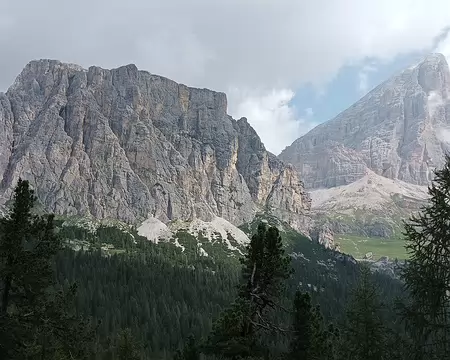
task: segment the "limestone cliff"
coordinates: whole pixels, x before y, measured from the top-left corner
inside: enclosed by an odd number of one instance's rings
[[[427,187],[433,176],[433,170],[443,165],[445,155],[450,149],[450,71],[444,55],[431,54],[418,64],[411,67],[384,82],[335,118],[318,126],[297,140],[279,155],[282,160],[292,164],[299,170],[307,189],[311,190],[312,204],[312,215],[317,227],[328,223],[335,234],[353,234],[366,237],[400,238],[403,230],[402,220],[407,218],[428,200]]]
[[[135,223],[152,216],[166,223],[172,220],[210,220],[218,216],[238,225],[251,220],[257,211],[266,211],[275,214],[303,232],[308,232],[310,200],[295,169],[285,165],[273,155],[266,151],[259,137],[244,118],[237,121],[227,115],[227,100],[225,94],[203,89],[190,88],[165,78],[142,71],[132,64],[108,71],[94,66],[86,70],[78,66],[51,60],[30,61],[6,94],[0,94],[0,195],[3,202],[8,199],[19,177],[29,180],[36,190],[38,198],[47,210],[60,214],[91,216],[98,219],[113,218]]]
[[[450,151],[450,72],[445,57],[440,54],[431,54],[419,64],[409,68],[380,85],[335,118],[318,126],[285,149],[280,155],[281,160],[291,163],[299,169],[307,188],[328,188],[348,184],[367,175],[367,169],[372,170],[375,174],[391,179],[396,179],[416,185],[427,185],[431,179],[433,169],[442,166],[445,152]]]

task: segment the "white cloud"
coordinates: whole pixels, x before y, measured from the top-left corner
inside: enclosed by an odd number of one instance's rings
[[[2,73],[2,80],[13,77],[28,60],[38,57],[52,57],[88,65],[97,64],[107,67],[133,62],[142,68],[191,84],[225,90],[230,86],[257,88],[296,88],[300,83],[311,82],[318,84],[325,82],[346,62],[369,57],[391,58],[399,53],[430,47],[433,38],[450,23],[450,4],[445,0],[395,0],[343,0],[336,1],[318,0],[314,2],[283,0],[233,0],[218,2],[207,0],[165,0],[132,0],[125,2],[118,0],[79,0],[76,7],[69,3],[56,0],[2,0],[2,17],[14,24],[9,33],[0,35],[3,56],[1,62],[12,74]]]
[[[377,0],[318,0],[313,2],[285,0],[231,0],[225,1],[187,0],[78,0],[76,7],[71,2],[56,0],[1,0],[0,5],[1,22],[0,45],[2,52],[0,59],[0,91],[5,89],[28,61],[38,58],[55,58],[88,66],[95,64],[107,68],[132,63],[153,73],[157,73],[192,86],[206,87],[221,91],[231,88],[250,89],[252,94],[236,103],[229,101],[231,108],[247,109],[253,113],[246,114],[252,124],[259,127],[256,112],[249,104],[259,104],[274,89],[296,89],[308,82],[322,89],[344,64],[363,61],[367,57],[386,61],[401,53],[431,48],[434,37],[445,27],[450,25],[450,5],[447,0]],[[294,124],[288,120],[296,117],[288,105],[280,105],[272,120],[265,120],[264,124]],[[273,143],[273,150],[281,147],[277,144],[290,139],[288,130],[283,141],[277,133],[260,130],[264,143]],[[285,95],[291,90],[277,90],[276,93]],[[268,114],[265,104],[259,114]],[[260,95],[259,100],[253,96],[257,88]]]
[[[431,91],[429,95],[428,96],[427,102],[428,110],[430,116],[433,117],[437,109],[443,106],[444,105],[444,101],[439,93],[440,92]]]
[[[445,128],[444,128],[437,129],[436,134],[436,135],[440,141],[448,143],[450,143],[450,130]]]
[[[372,64],[365,64],[360,70],[358,74],[358,90],[361,95],[365,95],[368,92],[369,88],[369,81],[370,73],[374,72],[378,69]]]
[[[446,57],[448,63],[450,63],[450,31],[447,31],[445,35],[441,38],[437,45],[435,49],[436,52],[441,53]]]
[[[230,114],[236,118],[246,117],[262,139],[267,149],[275,154],[279,154],[284,148],[317,124],[311,121],[306,121],[308,117],[312,117],[313,111],[311,108],[305,109],[306,117],[302,118],[298,116],[296,108],[289,103],[295,95],[292,90],[286,89],[273,89],[267,92],[263,92],[243,91],[235,88],[228,93],[232,104],[229,108]]]

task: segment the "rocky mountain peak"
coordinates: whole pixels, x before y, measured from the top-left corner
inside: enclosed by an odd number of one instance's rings
[[[6,94],[0,94],[0,203],[8,199],[19,177],[26,179],[35,187],[38,198],[46,209],[59,214],[91,216],[98,219],[113,218],[130,222],[138,222],[153,217],[163,222],[198,219],[206,221],[220,217],[238,225],[251,220],[257,212],[268,211],[293,225],[297,229],[308,233],[310,200],[296,171],[266,151],[259,137],[245,119],[234,120],[227,113],[227,100],[225,94],[205,89],[191,88],[163,77],[139,70],[132,64],[109,70],[93,66],[87,69],[53,60],[38,60],[28,63]]]
[[[450,75],[449,67],[445,56],[441,54],[431,54],[424,59],[416,68],[418,73],[417,75],[418,83],[426,93],[437,92],[441,94],[443,98],[448,99],[449,97]]]
[[[418,64],[389,79],[374,89],[356,103],[333,119],[318,126],[297,140],[283,151],[280,156],[283,161],[291,163],[299,170],[308,188],[328,188],[352,183],[366,175],[368,170],[372,170],[375,174],[392,179],[398,179],[411,184],[427,185],[432,177],[432,170],[442,165],[445,153],[449,150],[450,130],[450,71],[445,57],[441,54],[431,54]]]
[[[439,70],[443,71],[447,71],[448,65],[446,58],[443,54],[439,53],[431,53],[427,55],[426,55],[421,62],[420,61],[418,65],[411,67],[414,68],[418,66],[421,69],[428,68],[428,70],[433,71]]]

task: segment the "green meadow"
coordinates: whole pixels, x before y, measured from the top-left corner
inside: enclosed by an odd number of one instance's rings
[[[339,244],[341,251],[351,255],[358,259],[363,258],[366,253],[372,252],[374,260],[383,256],[387,256],[392,259],[397,258],[403,260],[407,258],[407,254],[404,245],[405,243],[403,239],[399,238],[392,238],[388,239],[384,238],[372,238],[350,235],[336,235],[336,243]]]

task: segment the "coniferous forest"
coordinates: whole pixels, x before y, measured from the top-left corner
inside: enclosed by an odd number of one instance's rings
[[[255,227],[251,240],[242,256],[198,256],[194,241],[183,250],[170,244],[153,244],[134,232],[130,233],[111,226],[100,227],[95,233],[73,226],[62,226],[62,221],[51,215],[38,215],[33,210],[36,199],[27,181],[19,180],[8,212],[0,222],[0,359],[303,359],[363,360],[380,359],[450,359],[450,222],[450,157],[445,166],[438,171],[429,191],[431,198],[428,206],[405,223],[405,242],[410,255],[399,280],[370,270],[350,257],[328,250],[298,234],[284,233],[276,227],[261,223]],[[75,248],[68,245],[74,240],[81,240],[91,246]],[[103,244],[113,245],[114,251],[105,252]],[[187,245],[191,235],[185,234]]]

